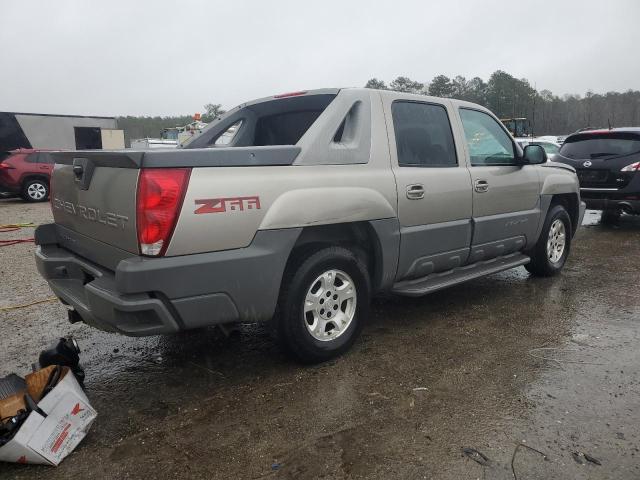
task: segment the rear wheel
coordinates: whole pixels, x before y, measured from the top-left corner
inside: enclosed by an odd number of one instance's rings
[[[295,358],[306,363],[315,363],[325,361],[337,356],[349,349],[359,335],[368,310],[370,299],[370,283],[366,264],[351,251],[342,247],[328,247],[317,252],[290,268],[285,276],[276,319],[279,339],[285,350]]]
[[[39,202],[46,201],[49,195],[49,188],[48,184],[45,180],[39,179],[32,179],[34,180],[29,180],[23,185],[22,194],[23,199],[29,202]]]
[[[572,230],[570,217],[565,208],[561,205],[555,205],[549,210],[539,238],[535,246],[529,254],[531,258],[531,262],[524,267],[533,274],[540,276],[552,276],[558,274],[563,267],[569,254],[572,236]]]

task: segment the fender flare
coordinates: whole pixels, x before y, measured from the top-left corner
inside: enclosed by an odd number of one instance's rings
[[[541,187],[541,195],[570,194],[579,194],[579,185],[577,176],[568,174],[563,172],[564,173],[553,173],[546,176]]]
[[[318,188],[297,189],[285,192],[275,200],[262,220],[258,230],[278,229],[374,220],[396,217],[396,212],[388,200],[379,192],[373,189],[358,187],[322,187]]]

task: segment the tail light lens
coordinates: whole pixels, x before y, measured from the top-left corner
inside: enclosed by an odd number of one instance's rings
[[[623,172],[627,172],[636,171],[640,170],[640,162],[636,162],[622,168],[621,171]]]
[[[139,176],[137,196],[137,228],[138,240],[141,254],[152,256],[163,256],[167,248],[181,209],[191,170],[187,168],[168,168],[166,169],[142,169]]]
[[[16,168],[8,163],[4,162],[0,162],[0,170],[1,170],[15,169]]]

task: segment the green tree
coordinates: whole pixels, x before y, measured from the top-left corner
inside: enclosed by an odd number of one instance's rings
[[[486,105],[487,85],[480,77],[475,77],[468,81],[468,98],[465,100],[479,104]]]
[[[471,96],[471,89],[470,82],[463,76],[457,75],[451,82],[452,92],[451,97],[457,99],[469,101]]]
[[[533,111],[533,107],[536,91],[530,85],[526,79],[518,79],[503,71],[499,70],[492,74],[488,82],[486,103],[489,109],[493,111],[496,115],[503,117],[530,117]]]
[[[447,76],[443,75],[437,75],[432,81],[429,86],[428,92],[430,96],[443,97],[447,98],[452,96],[454,92],[454,87],[452,82]]]
[[[418,94],[423,93],[424,88],[424,84],[412,80],[407,77],[400,76],[393,80],[390,84],[390,89],[394,91],[409,93],[413,93]]]
[[[384,81],[378,80],[377,78],[373,78],[369,80],[368,80],[366,84],[365,83],[365,88],[378,89],[382,90],[386,90],[388,89]]]
[[[206,123],[212,122],[216,118],[221,115],[225,113],[225,111],[220,104],[207,103],[209,104],[204,105],[205,112],[202,116],[202,121]]]

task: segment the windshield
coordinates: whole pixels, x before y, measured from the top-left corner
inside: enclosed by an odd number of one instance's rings
[[[568,138],[560,149],[560,153],[565,157],[575,159],[587,159],[604,158],[622,156],[640,152],[640,137],[627,133],[607,133],[603,134],[585,134],[573,136]]]

